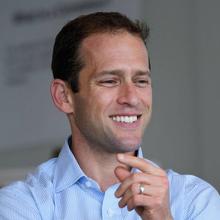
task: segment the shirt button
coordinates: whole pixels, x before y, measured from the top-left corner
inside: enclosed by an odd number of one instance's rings
[[[107,214],[110,218],[111,217],[115,214],[113,210],[110,208],[107,210]]]
[[[85,183],[86,187],[90,188],[92,184],[90,183],[92,182],[88,181]]]

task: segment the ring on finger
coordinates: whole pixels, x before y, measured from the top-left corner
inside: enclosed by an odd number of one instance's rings
[[[139,194],[144,194],[145,189],[143,184],[140,184],[139,189]]]

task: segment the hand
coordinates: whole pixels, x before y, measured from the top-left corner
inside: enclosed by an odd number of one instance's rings
[[[119,202],[119,207],[123,209],[126,205],[129,211],[135,209],[138,214],[140,215],[143,220],[172,220],[170,209],[169,200],[169,184],[167,176],[165,171],[160,168],[155,166],[143,159],[125,154],[118,154],[117,157],[118,161],[127,166],[136,168],[142,171],[137,173],[132,173],[124,167],[119,166],[115,170],[115,174],[121,182],[121,184],[114,194],[117,198],[121,197],[121,200]],[[141,194],[140,190],[140,186],[144,187],[144,190]]]

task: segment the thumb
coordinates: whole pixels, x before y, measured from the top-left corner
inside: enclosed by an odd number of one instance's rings
[[[129,169],[128,171],[125,167],[119,166],[115,168],[114,172],[116,176],[119,180],[121,182],[125,180],[129,175],[130,177],[130,174]]]

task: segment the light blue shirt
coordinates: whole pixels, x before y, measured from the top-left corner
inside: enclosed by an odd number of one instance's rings
[[[16,182],[0,190],[0,220],[102,220],[140,220],[140,218],[134,210],[130,212],[125,208],[122,209],[118,207],[118,199],[113,195],[119,184],[111,185],[105,192],[101,192],[98,184],[93,180],[89,178],[84,174],[70,150],[68,142],[66,142],[58,158],[52,159],[39,166],[35,173],[31,174],[23,181]],[[174,220],[220,220],[220,197],[216,190],[210,185],[204,181],[194,176],[186,175],[180,175],[170,170],[167,171],[170,187],[170,204],[172,213]],[[137,156],[142,157],[140,149]]]

